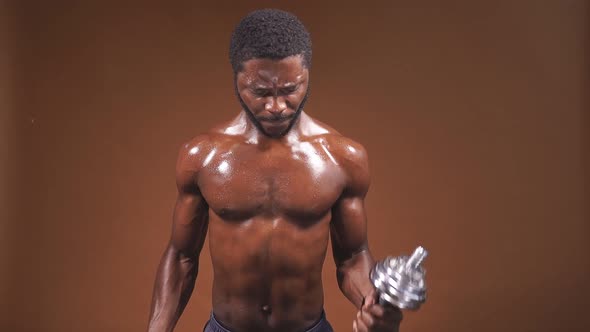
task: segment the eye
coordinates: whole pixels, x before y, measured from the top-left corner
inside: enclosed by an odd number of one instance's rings
[[[260,97],[264,97],[268,95],[270,93],[269,90],[257,88],[256,89],[252,89],[252,93],[257,96]]]
[[[295,92],[299,89],[299,85],[295,85],[295,86],[286,87],[282,89],[281,90],[281,94],[286,95],[291,94]]]

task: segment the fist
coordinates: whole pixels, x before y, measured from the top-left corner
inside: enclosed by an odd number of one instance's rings
[[[398,332],[400,323],[403,318],[400,308],[388,305],[381,305],[376,302],[377,295],[375,290],[374,290],[365,297],[365,301],[353,322],[353,332]]]

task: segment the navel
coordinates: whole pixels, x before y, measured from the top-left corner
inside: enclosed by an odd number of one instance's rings
[[[270,305],[264,305],[260,307],[262,308],[261,309],[262,313],[267,314],[265,315],[270,315],[272,313],[272,309],[271,309]]]

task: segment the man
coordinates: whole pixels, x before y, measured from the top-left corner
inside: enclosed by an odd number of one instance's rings
[[[400,310],[375,303],[375,291],[369,280],[369,272],[374,264],[367,243],[364,201],[369,185],[369,172],[365,148],[303,112],[309,89],[309,71],[311,63],[311,43],[308,32],[296,17],[282,10],[258,10],[243,18],[232,34],[230,48],[230,59],[233,67],[236,93],[243,109],[235,118],[191,140],[180,149],[176,172],[178,196],[174,212],[172,235],[157,272],[149,324],[149,332],[172,331],[191,295],[198,272],[199,255],[208,230],[214,275],[211,317],[204,331],[333,331],[324,314],[321,272],[330,236],[339,286],[343,293],[359,310],[352,324],[353,331],[397,331],[401,318]]]

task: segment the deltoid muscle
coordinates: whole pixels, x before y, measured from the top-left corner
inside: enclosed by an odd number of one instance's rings
[[[428,254],[424,248],[419,246],[415,250],[411,256],[389,257],[377,263],[370,274],[370,279],[377,290],[379,295],[379,303],[392,305],[402,309],[417,310],[426,299],[425,269],[420,265]]]

